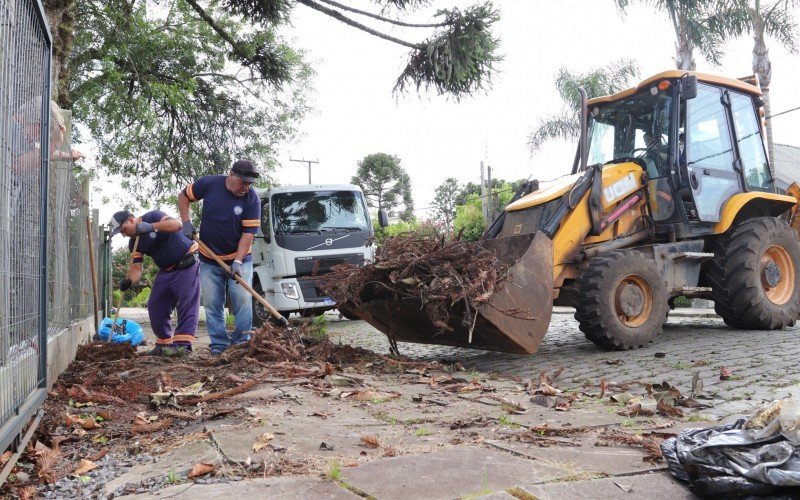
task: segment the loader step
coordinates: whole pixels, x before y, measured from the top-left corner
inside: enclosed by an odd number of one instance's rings
[[[712,292],[712,287],[690,287],[684,286],[686,287],[681,287],[681,294],[687,297],[700,295],[707,294]]]
[[[709,259],[714,257],[714,253],[708,252],[695,252],[688,251],[684,252],[676,252],[678,253],[668,255],[669,258],[674,260],[681,259],[695,259],[702,260]]]

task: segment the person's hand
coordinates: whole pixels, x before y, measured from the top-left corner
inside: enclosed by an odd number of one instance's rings
[[[233,280],[237,276],[241,277],[242,275],[242,263],[238,261],[234,261],[230,267],[231,267],[231,277]]]
[[[185,236],[191,240],[193,240],[196,233],[196,230],[191,221],[184,221],[182,227],[182,232]]]
[[[152,223],[145,222],[141,222],[136,225],[136,229],[135,231],[137,235],[150,233],[154,231],[154,228]]]
[[[119,283],[119,287],[120,291],[124,292],[131,288],[132,284],[132,282],[129,278],[125,278]]]
[[[76,161],[85,158],[85,155],[78,150],[76,149],[72,149],[69,154],[71,160]]]

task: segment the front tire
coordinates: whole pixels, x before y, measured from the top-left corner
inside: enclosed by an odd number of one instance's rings
[[[784,220],[772,217],[759,217],[738,224],[731,231],[713,240],[712,247],[715,257],[708,266],[707,279],[711,286],[716,311],[730,327],[745,329],[778,329],[793,325],[800,316],[800,238]]]
[[[625,350],[642,347],[653,341],[663,329],[669,307],[668,302],[669,298],[665,282],[657,268],[655,260],[641,252],[633,250],[614,251],[590,259],[586,268],[576,281],[577,296],[575,317],[586,338],[602,348],[612,350]]]

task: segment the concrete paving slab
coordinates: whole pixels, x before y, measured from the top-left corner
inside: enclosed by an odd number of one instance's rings
[[[180,475],[185,476],[191,471],[193,465],[197,462],[218,463],[220,458],[218,453],[208,441],[190,443],[170,451],[159,457],[157,462],[146,463],[134,466],[125,473],[110,481],[105,486],[105,491],[110,493],[120,487],[130,483],[137,484],[151,478],[164,476],[170,472]]]
[[[276,477],[264,479],[253,479],[236,482],[209,484],[187,484],[172,486],[150,494],[142,494],[125,497],[134,500],[173,499],[186,500],[237,498],[272,498],[305,500],[310,498],[319,499],[347,500],[361,498],[356,495],[332,482],[316,478],[304,477]]]
[[[491,446],[538,461],[545,465],[563,469],[567,471],[573,470],[575,474],[584,473],[594,474],[599,473],[614,475],[638,473],[667,469],[665,464],[655,465],[642,460],[645,454],[642,450],[633,448],[611,447],[595,447],[589,443],[580,447],[559,447],[555,446],[545,448],[529,444],[495,440],[485,442]]]
[[[656,500],[698,499],[685,485],[674,479],[666,471],[657,473],[599,479],[524,486],[519,488],[540,500],[587,499],[602,499],[627,497],[632,498],[646,498]]]
[[[254,462],[278,454],[290,458],[320,457],[328,459],[344,456],[357,456],[363,451],[373,451],[362,446],[361,437],[369,435],[376,436],[382,445],[391,445],[404,431],[401,426],[392,426],[388,425],[363,427],[359,426],[344,425],[334,422],[298,420],[287,420],[280,424],[227,430],[212,431],[212,439],[226,458],[232,461],[242,463],[250,457]],[[253,446],[264,433],[275,435],[261,451],[253,452]],[[334,450],[319,448],[323,442]]]
[[[484,500],[512,500],[517,498],[503,491],[500,492],[494,493],[477,497],[477,499]]]
[[[539,406],[534,403],[528,401],[523,404],[530,410],[526,413],[518,415],[509,415],[508,418],[511,422],[521,425],[531,427],[546,424],[552,427],[570,426],[575,427],[580,427],[584,426],[593,427],[598,427],[621,423],[628,419],[615,413],[600,412],[578,409],[573,409],[565,412]]]
[[[546,481],[566,476],[562,471],[504,453],[476,447],[461,447],[434,453],[378,460],[355,468],[342,469],[342,481],[349,485],[377,498],[390,499],[424,498],[429,499],[449,499],[498,492],[520,483]]]

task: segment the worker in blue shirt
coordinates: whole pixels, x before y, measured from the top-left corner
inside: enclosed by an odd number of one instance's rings
[[[134,252],[135,236],[139,236],[139,242],[126,275],[119,285],[120,292],[124,292],[141,279],[143,257],[148,254],[160,269],[153,282],[147,305],[151,326],[157,338],[152,355],[174,355],[179,347],[191,352],[199,317],[200,283],[198,277],[199,264],[197,254],[198,244],[182,234],[182,223],[159,210],[150,211],[137,218],[129,210],[115,212],[109,224],[111,237],[119,233],[129,237],[129,250]],[[171,323],[171,315],[177,306],[178,321],[174,334]]]
[[[196,230],[190,221],[189,207],[192,202],[203,200],[200,229],[202,241],[231,268],[231,274],[226,273],[201,247],[200,252],[200,270],[202,293],[202,301],[206,314],[206,321],[211,342],[210,349],[212,355],[220,355],[229,345],[249,341],[252,328],[252,298],[247,290],[235,281],[234,275],[238,275],[248,283],[252,282],[253,271],[251,253],[253,239],[260,225],[261,209],[259,197],[251,186],[260,176],[251,160],[241,159],[234,163],[228,175],[214,175],[201,177],[181,191],[178,197],[178,205],[185,235],[192,238]],[[226,292],[230,297],[235,318],[234,329],[229,338],[226,326],[224,307]]]

